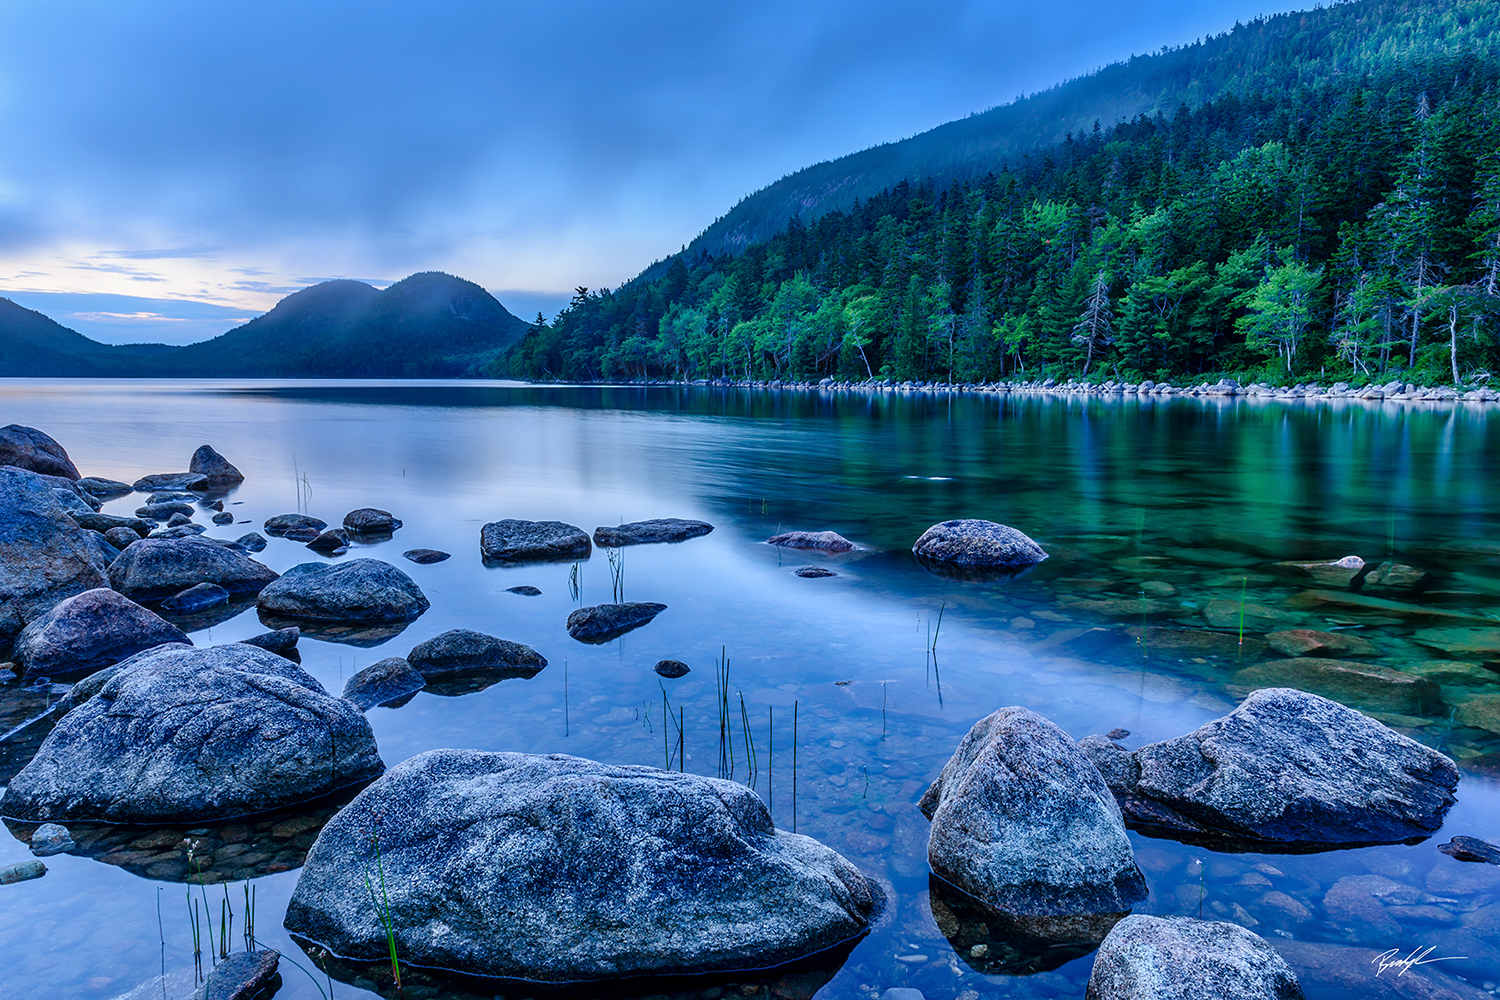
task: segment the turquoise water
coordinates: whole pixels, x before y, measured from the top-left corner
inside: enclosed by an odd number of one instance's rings
[[[1459,863],[1435,850],[1451,836],[1500,833],[1500,740],[1477,707],[1500,690],[1493,656],[1468,630],[1500,616],[1500,423],[1478,407],[1221,400],[788,393],[690,388],[549,388],[443,383],[97,383],[0,381],[1,422],[39,426],[63,444],[84,474],[120,479],[183,469],[196,446],[210,442],[247,475],[225,504],[241,522],[209,533],[234,538],[273,515],[303,509],[332,523],[359,505],[389,509],[406,522],[392,540],[350,551],[399,564],[432,599],[432,611],[375,647],[302,639],[303,665],[336,694],[353,671],[455,626],[534,645],[551,663],[536,676],[468,692],[420,693],[404,707],[368,713],[387,765],[433,747],[570,753],[612,762],[663,765],[676,736],[663,740],[663,698],[683,711],[687,770],[718,774],[715,659],[728,655],[732,698],[743,696],[757,755],[754,779],[779,826],[818,837],[887,885],[891,904],[875,930],[830,969],[734,982],[747,995],[860,997],[912,985],[928,996],[1082,997],[1089,949],[1030,947],[929,885],[925,821],[914,805],[972,723],[1002,705],[1027,705],[1079,737],[1126,728],[1128,747],[1181,734],[1232,709],[1248,668],[1282,658],[1258,639],[1266,628],[1331,628],[1371,643],[1360,660],[1433,679],[1428,698],[1410,704],[1378,684],[1329,692],[1455,757],[1466,772],[1446,827],[1427,843],[1309,855],[1230,854],[1131,834],[1153,894],[1137,911],[1236,919],[1284,947],[1310,995],[1363,997],[1382,984],[1363,952],[1432,945],[1444,971],[1487,991],[1500,979],[1500,868]],[[255,883],[257,938],[311,969],[315,966],[279,926],[301,858],[327,811],[226,830],[92,830],[78,853],[48,858],[45,878],[0,888],[0,948],[11,960],[0,998],[114,997],[155,975],[193,964],[185,878],[228,879],[238,913],[244,878]],[[593,527],[652,517],[703,518],[717,530],[685,544],[627,547],[618,581],[603,551],[574,569],[569,563],[487,569],[477,553],[480,525],[501,518],[552,519]],[[969,582],[934,576],[915,562],[909,546],[930,524],[954,517],[992,518],[1025,530],[1053,554],[1037,570],[1007,582]],[[1416,584],[1360,591],[1395,604],[1375,610],[1310,601],[1315,584],[1275,563],[1354,555],[1424,572]],[[618,582],[626,598],[669,605],[652,624],[597,648],[571,640],[562,626],[571,608],[610,601]],[[281,998],[372,996],[379,970],[335,968],[313,980],[283,961]],[[862,550],[835,558],[771,549],[763,539],[788,529],[837,530]],[[1351,909],[1328,891],[1342,878],[1375,874],[1405,889]],[[251,607],[192,634],[201,646],[265,631]],[[0,774],[14,774],[44,734],[35,726],[0,744]],[[322,556],[275,537],[259,558],[278,571]],[[0,688],[4,719],[27,718],[49,694]],[[1209,629],[1212,601],[1251,607],[1243,646],[1237,621]],[[408,547],[443,548],[453,559],[422,567],[399,558]],[[688,662],[691,675],[664,682],[650,668],[666,656]],[[21,840],[0,835],[0,867],[31,857]],[[738,721],[735,778],[752,781]],[[223,887],[193,888],[218,918]],[[839,575],[803,580],[792,569],[821,564]],[[452,992],[419,982],[408,997]],[[132,511],[141,498],[125,497],[104,510]],[[540,598],[506,592],[521,583],[541,588]],[[792,715],[798,753],[793,810]]]

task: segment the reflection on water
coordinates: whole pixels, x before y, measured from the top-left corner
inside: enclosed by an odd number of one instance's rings
[[[1300,685],[1362,709],[1458,760],[1465,775],[1444,830],[1427,842],[1310,855],[1234,852],[1130,834],[1153,894],[1136,911],[1236,920],[1284,948],[1310,996],[1394,996],[1363,961],[1370,953],[1430,945],[1455,960],[1417,970],[1464,997],[1500,982],[1500,867],[1459,862],[1436,851],[1449,837],[1500,831],[1500,474],[1491,462],[1500,425],[1482,409],[1272,401],[785,393],[683,388],[553,388],[442,385],[0,382],[6,421],[38,426],[62,442],[85,474],[124,480],[183,469],[196,446],[210,442],[248,477],[224,502],[237,521],[209,533],[233,539],[277,514],[304,510],[334,525],[357,506],[390,510],[406,524],[390,540],[354,539],[349,556],[390,560],[420,583],[433,609],[401,630],[302,631],[302,665],[335,694],[355,671],[454,627],[470,628],[535,647],[552,665],[528,678],[481,678],[368,713],[387,764],[438,747],[573,753],[606,761],[678,766],[709,775],[721,767],[714,661],[727,650],[746,710],[734,727],[734,776],[755,782],[779,825],[822,839],[887,886],[891,905],[879,925],[834,969],[736,981],[735,995],[865,997],[906,985],[935,998],[1082,996],[1099,927],[1015,927],[930,877],[918,800],[973,722],[1004,704],[1027,705],[1078,736],[1126,729],[1126,747],[1179,735],[1231,709],[1242,691],[1269,683]],[[45,878],[0,888],[0,946],[12,960],[0,998],[112,997],[192,958],[182,865],[194,840],[213,850],[215,877],[255,879],[259,938],[313,968],[279,924],[317,818],[294,833],[216,829],[107,832],[48,862]],[[682,544],[632,546],[621,573],[600,552],[579,563],[484,567],[478,550],[481,524],[504,518],[563,520],[585,529],[656,517],[702,518],[717,530]],[[955,579],[924,570],[909,547],[930,524],[956,517],[994,518],[1035,536],[1052,558],[1016,578]],[[667,604],[655,621],[597,648],[570,639],[563,624],[573,609],[621,600]],[[243,607],[187,624],[199,645],[245,638],[274,626]],[[785,551],[761,543],[780,531],[828,529],[864,547],[844,557]],[[0,687],[0,727],[23,723],[58,694]],[[34,751],[45,721],[0,744],[0,771],[12,775]],[[278,570],[328,557],[275,537],[257,557]],[[1336,560],[1354,554],[1366,567],[1344,584],[1280,563]],[[361,996],[381,983],[367,971],[329,969],[336,996]],[[284,964],[281,998],[316,998],[313,979]],[[20,828],[0,841],[0,866],[29,858]],[[661,679],[651,666],[669,657],[693,668],[682,679]],[[400,557],[418,546],[454,554],[427,566]],[[661,984],[707,998],[725,995],[721,984]],[[831,567],[836,577],[799,578],[805,565]],[[104,506],[116,514],[139,505],[127,496]]]

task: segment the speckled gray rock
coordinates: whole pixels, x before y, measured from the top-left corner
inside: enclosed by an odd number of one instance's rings
[[[9,641],[23,626],[65,598],[108,584],[101,555],[90,539],[90,532],[82,528],[56,503],[50,488],[27,472],[0,468],[0,645]]]
[[[209,486],[222,488],[236,485],[244,480],[243,474],[214,449],[210,446],[205,444],[196,449],[189,462],[189,471],[204,476]]]
[[[985,903],[1008,913],[1028,915],[1124,912],[1148,894],[1144,876],[1137,867],[1119,808],[1102,776],[1069,736],[1053,723],[1028,709],[1008,706],[976,722],[919,804],[932,823],[927,856],[934,872]]]
[[[145,537],[153,528],[152,524],[143,519],[135,517],[125,517],[96,512],[88,514],[71,514],[73,520],[81,527],[96,531],[104,532],[123,527],[136,532],[139,537]]]
[[[1300,844],[1346,844],[1396,842],[1435,833],[1453,802],[1459,775],[1453,760],[1359,713],[1322,697],[1287,688],[1267,688],[1252,693],[1235,711],[1186,735],[1129,752],[1098,736],[1080,743],[1106,777],[1130,822],[1171,831]]]
[[[76,846],[75,842],[66,827],[55,823],[45,823],[34,830],[30,843],[30,850],[35,856],[46,857],[66,852]]]
[[[218,960],[208,971],[201,985],[193,968],[183,969],[152,978],[113,1000],[248,1000],[269,995],[265,991],[276,976],[280,954],[274,950],[259,948],[251,952],[239,952]]]
[[[58,476],[74,482],[80,478],[79,472],[61,445],[41,430],[17,424],[0,427],[0,465],[11,466],[47,475]]]
[[[703,521],[672,518],[660,518],[596,528],[592,538],[595,544],[604,547],[618,547],[641,544],[662,543],[675,543],[702,536],[713,531],[713,525]]]
[[[300,634],[300,628],[293,626],[256,635],[241,641],[279,654],[284,654],[296,649]]]
[[[673,659],[665,659],[658,662],[654,668],[655,673],[663,677],[674,679],[684,676],[690,672],[690,667],[681,661]]]
[[[179,501],[165,501],[157,503],[147,503],[136,509],[136,516],[147,520],[160,521],[167,521],[175,514],[181,514],[190,518],[194,513],[194,507],[187,503]]]
[[[1131,915],[1117,923],[1098,949],[1087,989],[1086,1000],[1303,1000],[1304,994],[1291,968],[1264,939],[1237,924],[1188,918]]]
[[[233,512],[221,511],[212,515],[211,520],[216,525],[223,525],[232,524],[235,520]]]
[[[481,554],[485,559],[504,562],[547,561],[563,561],[587,558],[591,554],[592,546],[589,536],[576,526],[556,521],[533,521],[507,519],[485,524],[481,531]]]
[[[403,557],[416,564],[426,565],[444,561],[450,558],[450,553],[428,548],[410,549],[403,553]]]
[[[179,628],[113,590],[102,586],[64,600],[28,624],[15,639],[14,659],[25,668],[26,679],[42,676],[60,680],[74,680],[158,645],[173,643],[191,645],[189,638]]]
[[[160,529],[152,532],[147,538],[168,539],[175,539],[193,537],[201,534],[206,530],[205,526],[189,523]]]
[[[942,522],[927,529],[913,546],[912,551],[921,559],[963,567],[1013,569],[1020,569],[1039,563],[1048,558],[1048,554],[1031,538],[1014,528],[991,521],[976,519],[959,519]]]
[[[832,577],[839,575],[835,572],[822,567],[809,565],[798,568],[792,572],[796,577],[807,579],[815,579]]]
[[[53,487],[52,492],[54,498],[61,507],[71,515],[87,515],[97,512],[101,505],[98,500],[73,490]]]
[[[428,610],[430,603],[421,590],[405,573],[388,563],[372,559],[357,559],[339,564],[305,563],[293,567],[259,593],[256,606],[269,614],[326,621],[374,624],[412,620]]]
[[[132,484],[135,491],[148,493],[160,490],[202,490],[208,486],[208,478],[200,473],[186,472],[174,472],[148,475],[137,480]]]
[[[647,624],[668,607],[664,604],[651,602],[629,602],[620,604],[607,604],[581,608],[571,612],[566,621],[567,632],[574,638],[585,643],[600,644],[609,641]]]
[[[310,541],[306,543],[308,548],[326,555],[335,555],[342,554],[348,551],[349,533],[342,529],[329,529],[322,532]]]
[[[346,683],[341,696],[363,710],[406,698],[423,688],[426,684],[423,676],[403,657],[388,657],[358,671]]]
[[[105,540],[119,551],[138,541],[142,536],[133,529],[128,527],[120,526],[110,528],[103,532]]]
[[[236,539],[230,544],[247,552],[259,552],[264,550],[268,544],[266,540],[259,532],[251,531]]]
[[[824,551],[832,553],[841,553],[852,551],[856,546],[841,535],[832,531],[811,532],[805,531],[794,531],[776,535],[766,540],[767,544],[795,549]]]
[[[62,716],[33,758],[13,779],[0,805],[0,814],[27,821],[89,820],[117,823],[194,823],[234,818],[311,800],[379,774],[382,766],[368,722],[353,705],[327,694],[313,677],[285,659],[253,646],[237,643],[201,649],[178,646],[156,647],[119,664],[95,695]]]
[[[134,487],[130,484],[101,477],[85,477],[78,480],[75,485],[98,498],[110,498],[124,496],[134,491]]]
[[[403,522],[389,512],[374,508],[359,508],[346,514],[343,519],[343,527],[351,532],[365,534],[389,534],[402,527]]]
[[[466,629],[453,629],[418,644],[407,654],[410,665],[424,677],[430,679],[448,672],[478,670],[512,670],[529,677],[548,665],[548,661],[531,647]]]
[[[110,543],[102,534],[95,532],[88,532],[88,539],[98,561],[106,567],[119,555],[121,550]]]
[[[862,934],[880,903],[879,889],[845,859],[808,837],[776,831],[760,796],[741,784],[640,766],[607,765],[572,757],[437,749],[402,762],[353,800],[321,832],[302,870],[285,919],[285,928],[348,956],[376,961],[386,954],[386,938],[361,873],[373,863],[370,831],[377,827],[397,950],[407,962],[489,976],[569,983],[645,974],[697,973],[764,968],[827,949]]]
[[[290,531],[309,530],[314,532],[313,537],[327,527],[326,522],[315,517],[298,513],[292,513],[273,516],[264,522],[263,527],[267,534],[275,536],[283,535]]]
[[[215,583],[233,595],[254,594],[277,578],[277,574],[268,567],[252,559],[241,550],[192,537],[182,538],[147,538],[128,547],[109,567],[109,582],[114,589],[138,601],[154,602],[171,596],[199,583]]]
[[[188,614],[227,604],[231,598],[229,592],[224,588],[212,583],[200,583],[184,590],[162,601],[159,605],[164,609],[182,614]]]

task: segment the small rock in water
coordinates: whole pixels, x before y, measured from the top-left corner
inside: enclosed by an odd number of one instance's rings
[[[307,543],[307,547],[322,554],[331,555],[342,554],[348,550],[349,536],[347,532],[342,529],[330,529],[322,532]]]
[[[713,530],[713,526],[707,522],[674,518],[662,518],[596,528],[593,537],[594,544],[604,547],[619,547],[638,544],[661,543],[675,543],[708,534]]]
[[[516,519],[506,519],[485,524],[481,532],[481,554],[486,559],[505,562],[540,561],[563,561],[587,558],[592,551],[592,543],[589,536],[576,526],[556,521],[528,521]]]
[[[212,522],[217,525],[224,525],[234,523],[234,514],[226,511],[221,511],[213,515]]]
[[[530,677],[547,665],[547,660],[529,646],[465,629],[454,629],[415,645],[407,657],[412,667],[428,678],[451,672],[478,670],[516,670]]]
[[[668,678],[680,678],[690,672],[690,668],[682,661],[671,659],[665,659],[658,662],[653,669],[658,675]]]
[[[1322,562],[1303,562],[1289,561],[1274,564],[1276,568],[1290,572],[1294,575],[1303,574],[1309,577],[1315,582],[1324,586],[1344,586],[1349,584],[1366,565],[1363,559],[1353,554],[1337,560]]]
[[[571,613],[565,623],[570,636],[580,641],[595,644],[602,644],[649,623],[662,611],[666,609],[666,604],[650,602],[629,602],[621,604],[610,604],[581,608]]]
[[[319,529],[311,527],[293,527],[281,533],[281,536],[290,541],[307,543],[316,539],[321,533]]]
[[[34,831],[30,844],[30,848],[33,854],[39,857],[49,856],[65,852],[76,846],[74,841],[66,827],[55,823],[44,823]]]
[[[193,1000],[249,1000],[261,994],[276,975],[279,962],[279,952],[268,949],[236,953],[219,960],[209,973],[201,990],[194,994]]]
[[[257,597],[258,607],[266,613],[333,622],[376,624],[412,620],[429,610],[430,603],[417,585],[399,569],[380,560],[356,559],[341,563],[303,563],[293,567],[260,591]]]
[[[248,644],[256,646],[278,654],[283,654],[295,650],[300,636],[300,628],[293,626],[250,637],[239,641]]]
[[[162,538],[171,539],[191,537],[202,533],[206,530],[205,526],[188,523],[178,525],[174,527],[167,527],[151,533],[148,538]]]
[[[175,528],[194,523],[193,522],[191,515],[179,512],[171,515],[167,523],[168,528]]]
[[[86,477],[77,481],[75,485],[99,498],[108,498],[124,496],[134,491],[133,485],[100,477]]]
[[[276,536],[284,535],[293,530],[303,530],[312,529],[314,537],[328,525],[320,519],[299,513],[293,513],[273,516],[265,521],[263,527],[266,533]]]
[[[209,445],[205,444],[196,449],[190,460],[189,471],[204,476],[210,486],[225,487],[235,485],[243,481],[244,477],[240,471]]]
[[[46,874],[47,869],[42,862],[32,860],[0,868],[0,885],[10,884],[31,879],[39,878]]]
[[[913,545],[912,551],[920,560],[966,567],[1020,569],[1039,563],[1048,558],[1048,554],[1030,537],[1010,526],[982,519],[957,519],[939,523],[926,530]]]
[[[1269,661],[1238,671],[1230,680],[1232,692],[1247,693],[1252,689],[1286,687],[1312,692],[1345,704],[1375,711],[1419,716],[1439,705],[1440,689],[1433,681],[1418,675],[1352,660],[1338,660],[1314,657],[1299,657]]]
[[[801,578],[823,578],[837,576],[838,574],[822,567],[814,566],[804,566],[794,570],[794,575]]]
[[[1168,998],[1243,998],[1247,1000],[1302,1000],[1304,994],[1292,969],[1264,939],[1236,924],[1183,917],[1158,917],[1134,914],[1115,925],[1098,950],[1087,988],[1087,1000],[1164,1000]]]
[[[1470,698],[1459,705],[1456,712],[1457,721],[1464,725],[1500,734],[1500,695],[1478,695]]]
[[[145,502],[148,505],[153,505],[178,502],[189,503],[199,499],[195,494],[181,491],[158,491],[150,494]]]
[[[208,478],[200,473],[180,472],[148,475],[136,481],[132,486],[135,491],[148,493],[163,490],[200,490],[208,485]]]
[[[450,558],[450,554],[439,550],[424,548],[418,548],[405,551],[402,555],[410,561],[419,564],[430,564],[444,561]]]
[[[1296,616],[1264,605],[1225,599],[1218,599],[1208,602],[1204,609],[1204,617],[1212,628],[1238,631],[1242,627],[1245,632],[1263,633],[1284,629],[1299,624]]]
[[[1120,740],[1128,737],[1132,734],[1129,730],[1121,728],[1116,728],[1104,735],[1108,740]]]
[[[1272,648],[1288,657],[1311,656],[1371,656],[1376,655],[1376,648],[1367,640],[1357,635],[1298,628],[1269,633],[1265,636],[1265,640]]]
[[[230,596],[228,590],[213,583],[200,583],[178,593],[161,602],[161,606],[167,610],[186,614],[219,606],[228,603]]]
[[[543,592],[539,589],[530,585],[522,585],[508,588],[507,592],[525,596],[540,596]]]
[[[348,512],[343,519],[343,525],[349,532],[373,534],[389,534],[402,527],[403,522],[388,512],[373,508],[361,508]]]
[[[114,589],[138,601],[162,600],[200,582],[216,583],[234,594],[250,594],[258,591],[278,575],[268,567],[251,559],[240,550],[195,539],[147,539],[128,547],[109,567],[109,582]]]
[[[167,643],[190,645],[190,640],[178,627],[106,586],[65,599],[31,622],[15,639],[13,654],[30,681],[43,676],[65,680],[75,680],[148,649]]]
[[[1439,851],[1464,862],[1480,862],[1500,865],[1500,847],[1474,837],[1462,836],[1455,836],[1446,844],[1439,847]]]
[[[1414,587],[1427,577],[1426,571],[1407,565],[1386,561],[1364,576],[1363,585],[1365,589],[1385,588],[1396,589],[1408,589]]]
[[[341,696],[363,710],[406,698],[425,687],[425,679],[404,657],[389,657],[360,670],[347,681]]]
[[[131,544],[140,540],[141,536],[131,528],[121,526],[110,528],[104,532],[105,539],[116,548],[122,550]]]
[[[136,509],[135,513],[138,517],[148,520],[165,521],[175,514],[180,514],[190,517],[194,512],[192,505],[181,501],[165,501],[158,503],[148,503]]]
[[[267,542],[265,538],[257,532],[251,531],[235,540],[233,544],[247,552],[260,552],[266,548]]]
[[[833,553],[841,553],[851,551],[857,547],[838,533],[829,530],[819,532],[797,531],[782,533],[769,538],[766,543],[771,545],[796,549],[825,551]]]

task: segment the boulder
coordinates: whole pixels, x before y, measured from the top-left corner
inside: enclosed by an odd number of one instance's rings
[[[421,590],[407,575],[389,563],[372,559],[357,559],[339,564],[305,563],[293,567],[258,593],[257,605],[262,612],[280,616],[338,622],[376,624],[412,620],[428,610],[430,603]]]
[[[1349,555],[1337,560],[1318,562],[1297,562],[1293,561],[1274,563],[1275,568],[1290,573],[1295,576],[1307,576],[1320,586],[1347,586],[1359,575],[1366,565],[1363,559],[1355,555]]]
[[[389,657],[358,671],[346,683],[341,696],[362,710],[408,698],[425,686],[425,680],[404,657]]]
[[[192,644],[180,629],[110,588],[98,587],[66,599],[29,623],[15,639],[14,660],[25,668],[26,679],[44,676],[60,680],[74,680],[161,644]]]
[[[149,493],[160,490],[187,490],[198,491],[208,488],[209,484],[207,477],[199,473],[187,472],[179,472],[148,475],[132,483],[134,491]]]
[[[671,659],[665,659],[660,661],[655,665],[654,670],[658,675],[671,679],[682,677],[690,672],[688,665],[679,660]]]
[[[410,758],[364,790],[322,830],[302,869],[283,924],[289,931],[353,959],[379,961],[388,957],[386,932],[367,888],[364,872],[374,870],[376,837],[397,954],[414,965],[484,976],[561,983],[646,975],[709,973],[768,968],[831,948],[864,934],[881,901],[880,889],[843,858],[810,838],[776,830],[761,798],[742,784],[641,766],[610,765],[564,756],[436,749]]]
[[[1477,838],[1461,835],[1452,837],[1449,843],[1438,847],[1439,851],[1464,862],[1485,863],[1500,865],[1500,847]]]
[[[229,543],[247,552],[261,552],[267,547],[267,540],[257,532],[251,531]]]
[[[121,526],[110,528],[103,533],[105,540],[118,550],[122,550],[140,539],[142,536],[133,529],[128,527]]]
[[[327,527],[327,523],[320,519],[303,514],[293,513],[273,516],[264,522],[263,527],[267,534],[275,536],[281,536],[293,531],[304,531],[311,530],[313,534],[308,540]]]
[[[1263,633],[1285,629],[1298,624],[1297,616],[1261,604],[1225,599],[1215,599],[1206,603],[1203,613],[1205,619],[1212,628],[1235,631],[1237,635],[1241,628],[1247,633]]]
[[[201,649],[163,645],[119,663],[97,693],[61,717],[32,760],[12,780],[0,806],[0,814],[27,821],[93,821],[134,824],[201,823],[250,815],[311,800],[376,776],[383,769],[368,722],[350,703],[329,696],[314,678],[285,659],[253,646],[237,643]]]
[[[530,597],[539,596],[543,593],[540,589],[530,585],[519,585],[514,587],[506,588],[507,592]]]
[[[1459,776],[1453,760],[1353,710],[1319,696],[1283,687],[1255,691],[1233,712],[1181,737],[1148,745],[1131,753],[1101,737],[1089,737],[1080,743],[1104,775],[1130,822],[1172,834],[1298,845],[1336,845],[1398,842],[1435,833],[1453,802]]]
[[[96,512],[87,514],[82,513],[70,515],[79,526],[87,529],[106,533],[117,528],[127,528],[135,532],[140,537],[146,537],[154,526],[140,517],[124,517]]]
[[[794,575],[800,578],[810,579],[825,578],[837,576],[837,573],[822,567],[809,565],[800,567],[793,571]]]
[[[227,604],[231,598],[229,592],[224,588],[212,583],[200,583],[184,590],[160,602],[160,606],[166,610],[183,614],[190,614]]]
[[[1500,695],[1490,694],[1473,696],[1462,702],[1457,706],[1455,714],[1456,720],[1461,724],[1493,733],[1500,734]]]
[[[212,447],[206,444],[197,448],[190,459],[189,472],[203,476],[210,487],[227,487],[239,484],[244,480],[243,474]]]
[[[30,850],[35,856],[46,857],[67,852],[76,846],[67,828],[56,823],[44,823],[34,831],[30,841]]]
[[[1427,572],[1416,567],[1385,561],[1365,575],[1362,584],[1362,589],[1386,589],[1403,590],[1415,588],[1427,578]]]
[[[662,518],[596,528],[593,537],[594,544],[604,547],[619,547],[639,544],[662,543],[676,543],[711,533],[714,527],[707,522],[674,518]]]
[[[194,537],[172,539],[148,538],[130,546],[109,566],[109,582],[114,589],[138,601],[155,602],[174,595],[199,583],[214,583],[234,595],[255,594],[278,577],[276,573],[236,548],[214,544]]]
[[[1048,555],[1034,540],[1016,529],[996,522],[978,519],[959,519],[942,522],[927,529],[913,545],[912,551],[920,560],[968,568],[1020,570],[1047,559]]]
[[[166,524],[170,528],[180,527],[192,523],[192,519],[191,515],[182,513],[173,513]]]
[[[101,556],[90,539],[91,532],[82,528],[56,503],[50,489],[26,472],[0,468],[0,646],[8,642],[28,623],[62,600],[108,583]]]
[[[79,472],[61,445],[42,431],[18,424],[12,424],[0,428],[0,465],[14,467],[46,475],[62,477],[70,481],[77,481],[80,477]]]
[[[1419,716],[1439,706],[1441,689],[1431,679],[1385,667],[1353,661],[1310,657],[1299,657],[1265,662],[1239,671],[1230,680],[1230,691],[1244,695],[1257,688],[1276,687],[1295,688],[1321,695],[1344,704],[1373,711],[1413,716]]]
[[[233,512],[221,511],[214,514],[211,519],[215,525],[223,525],[232,524],[235,520]]]
[[[776,535],[766,540],[769,545],[796,549],[822,551],[833,553],[842,553],[854,550],[857,546],[841,535],[832,531],[811,532],[805,531],[794,531]]]
[[[147,538],[170,539],[175,539],[191,537],[202,534],[206,530],[205,526],[193,524],[180,524],[176,526],[164,528],[151,533]]]
[[[135,513],[137,517],[150,521],[166,521],[175,514],[181,514],[190,518],[194,513],[194,506],[180,501],[163,501],[153,503],[149,502],[136,509]]]
[[[99,477],[85,477],[76,481],[75,485],[98,498],[104,499],[124,496],[134,491],[134,487],[130,484]]]
[[[666,608],[665,604],[650,602],[628,602],[620,604],[609,604],[580,608],[571,613],[566,620],[567,632],[574,638],[585,643],[602,644],[647,624]]]
[[[330,529],[322,532],[307,543],[307,547],[324,555],[338,555],[347,552],[349,541],[349,534],[344,529]]]
[[[373,508],[361,508],[348,512],[343,519],[343,525],[349,532],[368,534],[389,534],[402,527],[403,522],[388,512]]]
[[[1303,628],[1268,633],[1265,637],[1266,642],[1275,650],[1289,657],[1312,656],[1373,656],[1377,653],[1374,645],[1360,636],[1344,632],[1335,633]]]
[[[543,561],[569,561],[586,558],[591,554],[592,546],[589,536],[576,526],[556,521],[531,521],[508,519],[485,524],[481,531],[481,554],[485,559],[504,562]]]
[[[1189,1000],[1193,998],[1234,998],[1238,1000],[1301,1000],[1305,996],[1292,969],[1264,939],[1237,924],[1184,917],[1159,917],[1136,914],[1119,921],[1106,937],[1096,955],[1086,992],[1086,1000]]]
[[[927,860],[936,874],[995,909],[1018,915],[1113,913],[1127,911],[1148,894],[1145,880],[1135,861],[1119,808],[1103,777],[1074,741],[1054,723],[1023,707],[1002,708],[976,723],[919,804],[932,823]]]
[[[530,647],[467,629],[453,629],[413,646],[407,657],[411,667],[430,680],[447,673],[471,671],[504,672],[514,676],[531,677],[547,665],[547,660]]]
[[[404,558],[421,565],[431,564],[447,560],[451,554],[442,551],[426,548],[416,548],[403,553]]]

